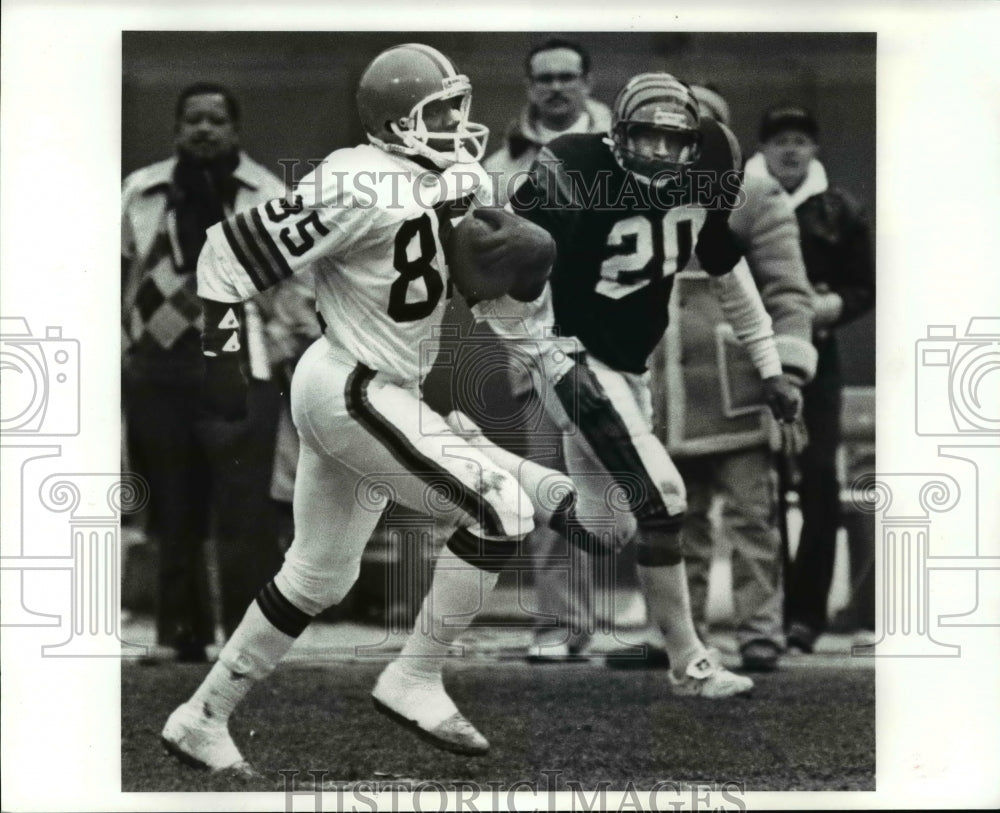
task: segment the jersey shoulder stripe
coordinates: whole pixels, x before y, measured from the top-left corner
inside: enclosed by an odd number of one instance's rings
[[[292,276],[293,272],[284,256],[278,249],[266,228],[261,217],[260,209],[256,208],[249,211],[251,222],[253,227],[252,231],[267,250],[270,257],[277,266],[282,279]]]
[[[284,258],[275,246],[261,219],[259,208],[255,208],[247,212],[241,213],[223,222],[223,230],[230,248],[238,261],[259,290],[265,290],[293,273]]]

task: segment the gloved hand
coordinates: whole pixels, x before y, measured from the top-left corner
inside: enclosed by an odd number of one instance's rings
[[[708,211],[705,222],[699,233],[695,249],[695,253],[703,269],[713,276],[722,275],[732,270],[744,255],[744,248],[740,240],[729,227],[729,211],[713,209]]]
[[[223,303],[201,298],[205,324],[202,334],[202,350],[205,362],[205,375],[202,396],[202,405],[208,413],[227,421],[238,421],[247,418],[247,399],[249,386],[241,364],[241,341],[243,312],[242,303]]]
[[[788,375],[782,374],[763,379],[765,399],[775,418],[782,423],[791,423],[795,421],[801,412],[802,404],[801,386]]]

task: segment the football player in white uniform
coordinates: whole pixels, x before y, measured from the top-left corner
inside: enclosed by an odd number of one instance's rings
[[[199,689],[169,717],[161,736],[170,752],[211,769],[252,773],[228,732],[228,716],[254,683],[268,676],[315,615],[342,600],[357,578],[363,550],[389,499],[432,514],[458,528],[438,558],[433,584],[402,654],[382,672],[372,694],[377,709],[442,748],[470,756],[485,753],[489,744],[459,712],[443,689],[442,666],[451,644],[468,624],[521,538],[532,529],[537,507],[522,488],[556,494],[573,487],[567,477],[499,451],[479,436],[463,439],[456,416],[442,417],[421,406],[421,358],[434,358],[435,334],[452,288],[443,254],[453,220],[463,216],[487,176],[477,162],[485,148],[486,127],[469,121],[470,83],[441,52],[421,44],[407,44],[388,49],[372,61],[360,80],[356,102],[370,143],[336,151],[297,186],[293,200],[275,200],[213,226],[198,265],[199,295],[204,299],[207,404],[218,414],[236,416],[242,411],[245,384],[236,354],[242,335],[240,303],[297,272],[310,268],[315,280],[318,312],[324,332],[299,361],[292,385],[292,409],[301,444],[294,498],[295,537],[279,573],[262,589]],[[502,247],[504,229],[491,229],[492,248],[508,254],[513,266],[549,271],[553,253],[552,239],[540,228],[520,220],[514,245]]]
[[[743,252],[728,227],[729,212],[738,204],[741,184],[739,146],[732,134],[717,122],[699,117],[697,103],[688,87],[668,74],[656,73],[634,77],[616,97],[610,134],[563,135],[541,151],[530,176],[510,199],[512,210],[546,229],[556,240],[557,258],[544,293],[534,302],[519,302],[506,296],[476,305],[472,310],[502,336],[509,334],[508,324],[537,337],[556,325],[563,336],[577,338],[585,352],[572,358],[538,360],[551,389],[541,397],[565,432],[566,467],[579,489],[578,519],[567,515],[564,530],[571,539],[594,545],[578,525],[594,512],[618,520],[618,544],[636,534],[638,570],[651,619],[662,631],[671,663],[669,686],[677,694],[717,698],[748,692],[754,682],[723,668],[719,656],[698,639],[692,620],[679,531],[686,504],[685,487],[667,452],[652,432],[652,403],[646,361],[666,329],[673,278],[694,251],[709,274],[728,320],[758,366],[769,405],[780,420],[792,420],[801,406],[799,391],[783,378],[770,321],[753,282],[733,271]],[[590,493],[595,471],[614,478],[631,512],[623,514],[610,507],[605,493]]]

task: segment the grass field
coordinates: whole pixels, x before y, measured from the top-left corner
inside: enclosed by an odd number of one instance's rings
[[[811,790],[875,790],[875,723],[874,670],[820,665],[787,669],[758,678],[753,696],[716,701],[672,697],[666,687],[662,670],[619,671],[589,664],[532,666],[517,662],[456,662],[446,674],[446,684],[459,707],[492,742],[491,754],[482,758],[459,757],[436,750],[375,713],[368,694],[383,663],[341,662],[322,667],[281,666],[267,682],[257,685],[231,720],[231,732],[244,754],[266,778],[246,783],[193,770],[165,755],[158,735],[169,712],[193,691],[209,667],[188,665],[122,666],[122,791],[272,791],[285,789],[281,771],[297,771],[308,782],[307,771],[324,771],[327,783],[408,782],[542,783],[544,771],[559,771],[557,790],[610,783],[609,789],[650,789],[658,782],[742,782],[746,791]]]

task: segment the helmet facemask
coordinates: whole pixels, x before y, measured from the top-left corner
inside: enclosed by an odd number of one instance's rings
[[[408,116],[388,123],[389,131],[399,140],[400,144],[384,143],[380,145],[391,151],[421,155],[442,169],[457,163],[471,163],[479,161],[485,153],[489,129],[484,125],[468,121],[471,104],[471,84],[464,74],[443,79],[443,89],[427,96],[415,105]],[[429,131],[424,119],[424,109],[430,103],[460,98],[458,109],[459,118],[455,131]]]
[[[645,74],[634,78],[619,94],[614,107],[611,131],[606,141],[619,165],[646,185],[656,181],[668,181],[696,162],[700,154],[701,138],[697,103],[687,86],[668,74]],[[667,155],[650,155],[635,148],[634,138],[644,133],[651,139],[658,133],[666,137],[670,148]]]

